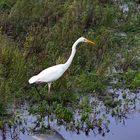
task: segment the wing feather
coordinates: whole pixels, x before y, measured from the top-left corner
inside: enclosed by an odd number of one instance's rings
[[[38,79],[38,82],[52,82],[56,80],[61,77],[64,72],[63,66],[60,64],[58,65],[56,65],[43,70],[44,71],[42,71],[37,75]]]

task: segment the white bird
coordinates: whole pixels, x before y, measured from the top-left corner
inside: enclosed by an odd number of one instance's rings
[[[77,39],[77,41],[73,44],[71,54],[69,58],[66,62],[67,63],[61,64],[59,64],[45,69],[38,74],[34,76],[29,79],[29,84],[31,84],[36,83],[34,84],[43,83],[47,83],[48,85],[48,94],[50,91],[52,82],[53,82],[60,78],[69,67],[71,64],[75,55],[76,51],[76,47],[80,42],[84,42],[89,43],[93,45],[95,45],[95,43],[83,37],[79,37],[81,38]]]

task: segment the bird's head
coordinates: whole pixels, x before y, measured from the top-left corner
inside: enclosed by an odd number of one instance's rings
[[[83,42],[88,43],[94,45],[95,45],[95,42],[94,42],[83,37],[81,37],[77,40],[79,40],[79,42]]]

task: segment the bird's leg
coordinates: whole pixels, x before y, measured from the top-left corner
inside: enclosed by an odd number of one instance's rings
[[[15,91],[14,93],[14,112],[13,115],[15,119],[15,117],[16,106],[16,102]]]
[[[40,93],[36,85],[35,84],[35,88],[41,99],[42,101],[43,97]]]
[[[51,83],[48,83],[48,94],[50,94],[51,87]]]
[[[47,117],[48,124],[47,128],[48,127],[49,130],[50,128],[50,114],[48,114],[48,119]]]
[[[51,87],[51,83],[48,83],[48,103],[50,107],[50,100],[51,102],[50,98],[51,100],[50,93]]]
[[[48,129],[50,129],[50,121],[49,123],[51,112],[51,107],[50,109],[51,101],[51,94],[50,96],[51,84],[53,83],[48,83],[48,103],[49,107],[48,118]]]

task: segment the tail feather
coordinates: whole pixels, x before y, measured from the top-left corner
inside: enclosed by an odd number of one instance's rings
[[[37,76],[34,76],[30,78],[28,82],[30,83],[28,84],[32,84],[37,82],[38,78]]]

